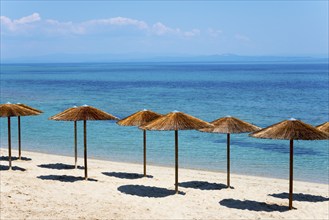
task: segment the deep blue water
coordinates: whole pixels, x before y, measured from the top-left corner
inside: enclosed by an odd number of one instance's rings
[[[24,103],[45,111],[43,115],[22,118],[22,149],[58,154],[73,155],[73,123],[49,121],[49,117],[74,105],[89,104],[122,118],[145,108],[164,114],[176,110],[182,111],[207,121],[211,121],[220,117],[231,115],[263,127],[293,117],[315,126],[328,120],[329,105],[328,64],[312,64],[280,63],[268,64],[168,63],[88,63],[84,64],[1,64],[1,103]],[[289,170],[289,141],[279,140],[263,140],[251,138],[246,134],[231,134],[231,170],[235,173],[284,178],[288,178]],[[88,153],[90,157],[119,161],[142,163],[142,131],[134,127],[120,127],[112,121],[101,121],[97,122],[88,122]],[[179,136],[179,162],[181,167],[219,171],[226,172],[226,135],[203,133],[196,131],[180,131]],[[295,141],[294,179],[328,183],[329,141]],[[148,132],[148,146],[147,155],[148,163],[174,166],[174,132]],[[1,147],[7,147],[7,120],[1,119]],[[12,119],[13,148],[17,148],[16,119]],[[82,123],[79,123],[79,155],[83,154],[82,137]]]

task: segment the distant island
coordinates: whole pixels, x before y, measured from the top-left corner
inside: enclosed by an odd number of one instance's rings
[[[158,55],[136,54],[48,54],[50,55],[38,56],[23,57],[9,58],[1,58],[1,64],[10,63],[64,63],[97,62],[214,62],[233,63],[274,62],[296,62],[301,63],[305,62],[328,63],[329,59],[327,55],[309,56],[273,56],[269,55],[263,56],[251,56],[231,54],[198,55]]]

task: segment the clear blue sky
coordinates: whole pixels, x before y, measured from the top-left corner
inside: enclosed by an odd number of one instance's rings
[[[230,53],[244,55],[282,55],[286,56],[328,55],[328,1],[179,1],[27,1],[1,0],[1,58],[32,56],[40,56],[50,54],[107,54],[182,55],[205,55]]]

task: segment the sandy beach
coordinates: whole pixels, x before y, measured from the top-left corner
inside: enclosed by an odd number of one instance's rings
[[[226,173],[220,173],[186,169],[179,169],[179,194],[174,194],[174,167],[148,166],[148,177],[142,178],[142,165],[89,159],[88,164],[89,181],[83,180],[83,158],[78,159],[79,169],[73,169],[74,158],[70,157],[23,151],[24,160],[18,160],[14,156],[13,165],[13,170],[8,171],[7,150],[1,147],[1,208],[0,213],[1,219],[328,219],[329,207],[328,185],[294,181],[294,210],[288,211],[288,180],[266,178],[231,174],[231,184],[235,189],[227,189],[225,185],[226,181]],[[12,154],[16,157],[17,151],[13,150]]]

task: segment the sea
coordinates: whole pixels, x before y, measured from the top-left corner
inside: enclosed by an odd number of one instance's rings
[[[245,63],[187,62],[118,62],[112,63],[1,64],[0,80],[1,90],[1,103],[23,103],[44,111],[40,116],[21,117],[22,135],[22,150],[31,151],[71,156],[74,164],[74,122],[62,122],[49,120],[48,118],[70,107],[88,105],[96,107],[122,119],[140,110],[147,109],[164,114],[177,110],[207,121],[211,121],[228,115],[236,117],[261,127],[266,127],[286,119],[295,118],[312,125],[319,125],[329,120],[329,78],[328,63],[260,62]],[[289,140],[256,139],[244,134],[231,134],[231,173],[287,179],[289,175]],[[92,158],[141,164],[141,168],[135,173],[142,173],[143,153],[143,131],[135,127],[125,127],[117,125],[115,121],[87,121],[88,157]],[[226,134],[206,133],[192,130],[179,132],[179,167],[220,172],[226,172]],[[294,179],[309,182],[328,183],[329,147],[329,141],[294,141]],[[174,171],[174,131],[147,131],[147,164],[166,166]],[[1,128],[0,143],[1,148],[7,148],[7,119],[3,117],[0,121]],[[78,121],[78,156],[83,157],[83,123]],[[17,150],[17,119],[12,117],[12,148]],[[83,160],[79,158],[78,163],[83,165]]]

